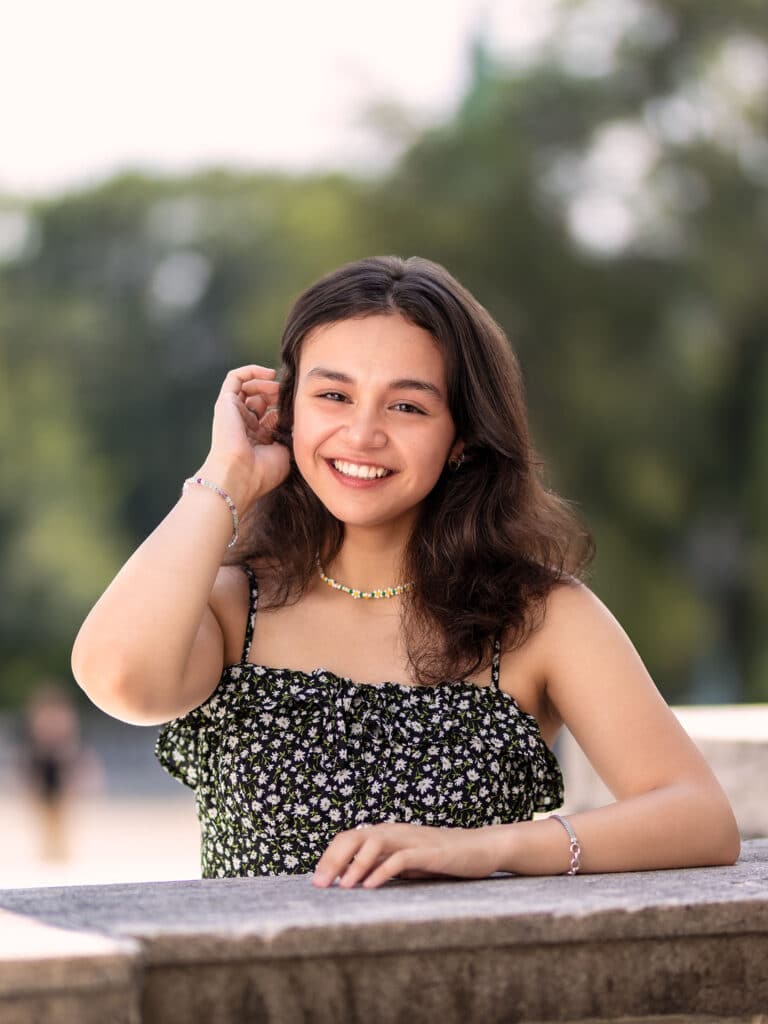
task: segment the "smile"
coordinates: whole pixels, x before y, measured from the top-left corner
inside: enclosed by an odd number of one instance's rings
[[[359,479],[378,479],[390,475],[393,471],[380,466],[353,463],[342,460],[330,460],[332,466],[342,475]]]

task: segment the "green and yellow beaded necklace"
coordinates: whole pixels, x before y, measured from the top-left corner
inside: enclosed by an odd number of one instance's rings
[[[318,555],[316,563],[321,580],[333,589],[341,591],[356,599],[383,599],[395,597],[408,591],[415,587],[415,582],[410,582],[392,587],[377,589],[370,591],[365,591],[349,587],[326,575],[323,569]]]

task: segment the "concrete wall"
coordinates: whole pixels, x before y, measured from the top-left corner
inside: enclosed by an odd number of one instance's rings
[[[528,878],[501,875],[482,881],[402,881],[374,890],[315,889],[305,876],[0,891],[0,1020],[5,1024],[317,1024],[348,1022],[395,1024],[456,1024],[569,1021],[718,1022],[768,1023],[768,840],[746,842],[739,864],[729,867],[568,877]]]

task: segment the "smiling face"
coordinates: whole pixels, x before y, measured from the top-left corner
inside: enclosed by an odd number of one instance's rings
[[[461,450],[447,401],[447,382],[443,356],[431,335],[398,314],[376,315],[358,319],[347,319],[317,328],[304,340],[298,370],[294,404],[293,449],[300,474],[333,516],[350,526],[412,525],[420,504],[436,483],[450,457]]]

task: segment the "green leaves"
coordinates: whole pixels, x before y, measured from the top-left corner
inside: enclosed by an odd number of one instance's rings
[[[155,526],[207,449],[212,405],[226,369],[245,362],[274,363],[285,314],[294,296],[316,277],[343,262],[372,253],[420,254],[447,264],[507,329],[526,373],[532,420],[553,486],[575,500],[596,533],[598,557],[593,585],[620,617],[670,700],[711,693],[712,674],[722,679],[721,697],[768,699],[768,486],[768,291],[764,284],[768,213],[768,26],[762,4],[745,1],[611,5],[610,40],[591,67],[564,46],[566,19],[594,19],[599,4],[574,1],[557,7],[550,38],[526,61],[505,69],[482,44],[474,50],[474,78],[455,116],[415,138],[391,170],[367,181],[336,175],[298,177],[213,170],[179,179],[124,175],[93,189],[43,202],[0,201],[0,447],[6,484],[0,497],[0,640],[4,654],[0,691],[8,701],[41,671],[68,672],[68,649],[81,619],[132,546]]]

